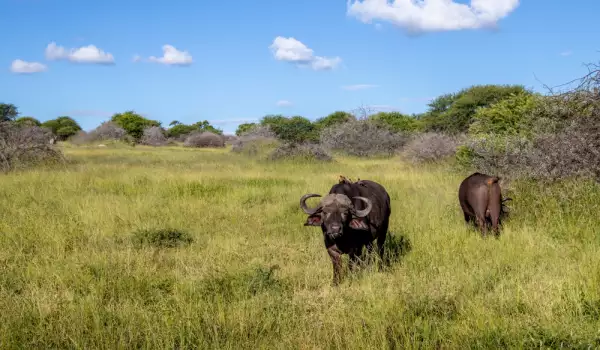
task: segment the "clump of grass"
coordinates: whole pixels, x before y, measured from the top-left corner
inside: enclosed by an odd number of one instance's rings
[[[193,239],[191,235],[185,231],[171,228],[160,228],[158,229],[143,229],[135,231],[133,235],[134,243],[139,246],[147,245],[159,248],[172,248],[186,246],[192,243]]]

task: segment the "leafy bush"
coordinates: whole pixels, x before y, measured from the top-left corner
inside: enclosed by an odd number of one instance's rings
[[[145,245],[149,245],[158,248],[173,248],[182,246],[186,246],[192,243],[193,239],[190,234],[184,231],[173,229],[146,229],[134,232],[133,237],[134,243],[139,247]]]
[[[337,111],[332,113],[325,117],[317,119],[314,124],[317,129],[322,130],[329,127],[336,125],[341,124],[348,122],[355,121],[356,117],[352,114],[348,112],[342,111]]]
[[[318,140],[318,134],[317,130],[312,122],[306,118],[298,116],[295,116],[290,118],[280,117],[274,117],[270,119],[267,117],[263,118],[263,125],[268,125],[277,138],[285,142],[298,143],[309,141],[314,141]]]
[[[321,143],[325,149],[338,151],[349,155],[358,156],[369,156],[378,154],[391,155],[403,146],[408,140],[406,136],[401,134],[392,132],[387,129],[377,125],[368,120],[357,120],[327,128],[321,132],[320,139]]]
[[[421,119],[422,124],[425,131],[440,131],[448,133],[461,133],[466,132],[473,121],[473,117],[479,108],[489,106],[508,98],[516,94],[530,94],[523,86],[517,85],[476,85],[462,90],[457,93],[443,95],[435,99],[429,103],[429,109]]]
[[[389,128],[392,132],[405,132],[407,133],[416,131],[418,127],[418,121],[414,118],[410,116],[403,114],[399,112],[380,112],[369,117],[369,119],[376,123],[379,123],[379,125]]]
[[[469,127],[469,134],[475,134],[514,135],[521,135],[527,137],[531,137],[533,132],[533,126],[532,124],[539,97],[529,93],[521,92],[498,102],[487,107],[481,108],[476,111],[473,117],[473,122]]]
[[[317,144],[307,143],[300,144],[294,143],[287,143],[279,146],[270,154],[269,159],[273,160],[290,159],[316,160],[323,161],[329,161],[333,160],[330,154],[321,146]]]
[[[65,140],[70,137],[76,134],[81,128],[77,122],[73,119],[67,116],[62,116],[55,119],[47,121],[41,124],[41,126],[50,129],[54,135],[55,135],[61,140]]]
[[[160,123],[157,121],[147,119],[133,111],[127,111],[123,113],[115,113],[110,120],[125,130],[135,141],[139,141],[143,135],[145,129],[149,127],[156,126],[160,126]]]
[[[36,126],[25,126],[12,122],[0,122],[0,170],[4,172],[10,171],[16,169],[30,167],[44,162],[62,160],[62,153],[51,145],[52,136],[51,132],[47,129]]]
[[[440,133],[428,132],[429,133],[418,134],[413,137],[406,145],[404,148],[404,156],[414,163],[436,161],[455,155],[457,148],[460,144],[461,138]]]
[[[256,127],[258,125],[255,123],[243,123],[239,125],[235,132],[235,135],[240,136],[245,133]]]
[[[140,138],[140,143],[144,145],[155,146],[165,146],[168,142],[167,138],[164,134],[164,132],[161,127],[153,126],[148,128],[144,129],[143,135],[141,139]]]
[[[223,138],[219,135],[209,132],[194,132],[188,136],[185,140],[184,145],[186,147],[224,147],[225,145]]]
[[[41,126],[41,122],[35,118],[33,117],[26,116],[24,117],[20,117],[15,120],[16,123],[21,125],[30,126]]]

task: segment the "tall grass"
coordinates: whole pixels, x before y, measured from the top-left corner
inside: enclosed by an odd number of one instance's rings
[[[63,169],[42,169],[1,176],[0,187],[0,348],[209,348],[254,349],[397,348],[600,347],[598,328],[600,320],[600,187],[594,183],[574,182],[543,188],[531,183],[511,183],[512,212],[499,239],[482,239],[477,232],[466,227],[457,201],[457,187],[464,176],[439,167],[413,167],[394,159],[371,159],[337,158],[334,163],[257,162],[226,150],[139,147],[131,148],[64,148],[71,162]],[[332,269],[319,228],[304,228],[305,217],[297,202],[304,192],[326,193],[340,174],[378,181],[387,188],[392,198],[391,235],[409,239],[413,249],[384,272],[369,268],[347,277],[338,288],[331,286]],[[186,238],[182,244],[149,244],[161,239]]]

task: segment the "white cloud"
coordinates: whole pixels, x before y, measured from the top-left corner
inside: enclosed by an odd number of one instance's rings
[[[341,57],[331,57],[315,56],[314,51],[298,40],[292,37],[287,38],[279,36],[277,36],[269,47],[273,53],[275,59],[292,63],[294,63],[300,66],[308,66],[315,70],[330,70],[336,68],[341,62]]]
[[[133,56],[132,60],[134,63],[139,62],[143,59],[142,58],[141,56],[136,54],[136,55]]]
[[[386,21],[413,32],[423,32],[446,31],[470,29],[477,29],[487,27],[494,27],[498,21],[508,15],[519,6],[519,0],[471,0],[469,4],[458,3],[452,0],[392,0],[391,4],[389,0],[348,0],[347,14],[355,17],[365,23],[370,23],[374,20]]]
[[[41,63],[37,62],[30,62],[24,61],[20,59],[17,59],[12,62],[10,69],[13,73],[22,74],[28,74],[42,72],[47,70],[47,66]]]
[[[564,51],[559,54],[562,56],[569,56],[573,54],[573,52],[569,50],[568,51]]]
[[[287,107],[292,106],[292,103],[290,101],[286,100],[280,100],[278,101],[277,101],[276,105],[280,107]]]
[[[157,57],[153,56],[149,57],[149,61],[169,65],[187,66],[193,64],[193,59],[190,53],[186,51],[181,51],[177,50],[174,46],[166,44],[162,46],[163,53],[163,57]]]
[[[342,86],[342,89],[351,91],[368,89],[378,87],[378,85],[368,84],[356,84],[354,85],[350,85]]]
[[[46,48],[45,55],[48,60],[58,60],[65,59],[77,63],[109,64],[114,64],[114,59],[113,54],[107,53],[93,45],[84,46],[79,48],[73,48],[68,50],[62,46],[58,46],[55,42],[51,42]]]

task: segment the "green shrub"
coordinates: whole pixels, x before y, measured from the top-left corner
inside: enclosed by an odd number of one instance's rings
[[[164,228],[162,229],[144,229],[134,232],[133,236],[133,240],[136,245],[140,247],[146,245],[147,245],[159,248],[171,248],[190,245],[193,241],[193,239],[189,233],[180,230],[169,228]]]

